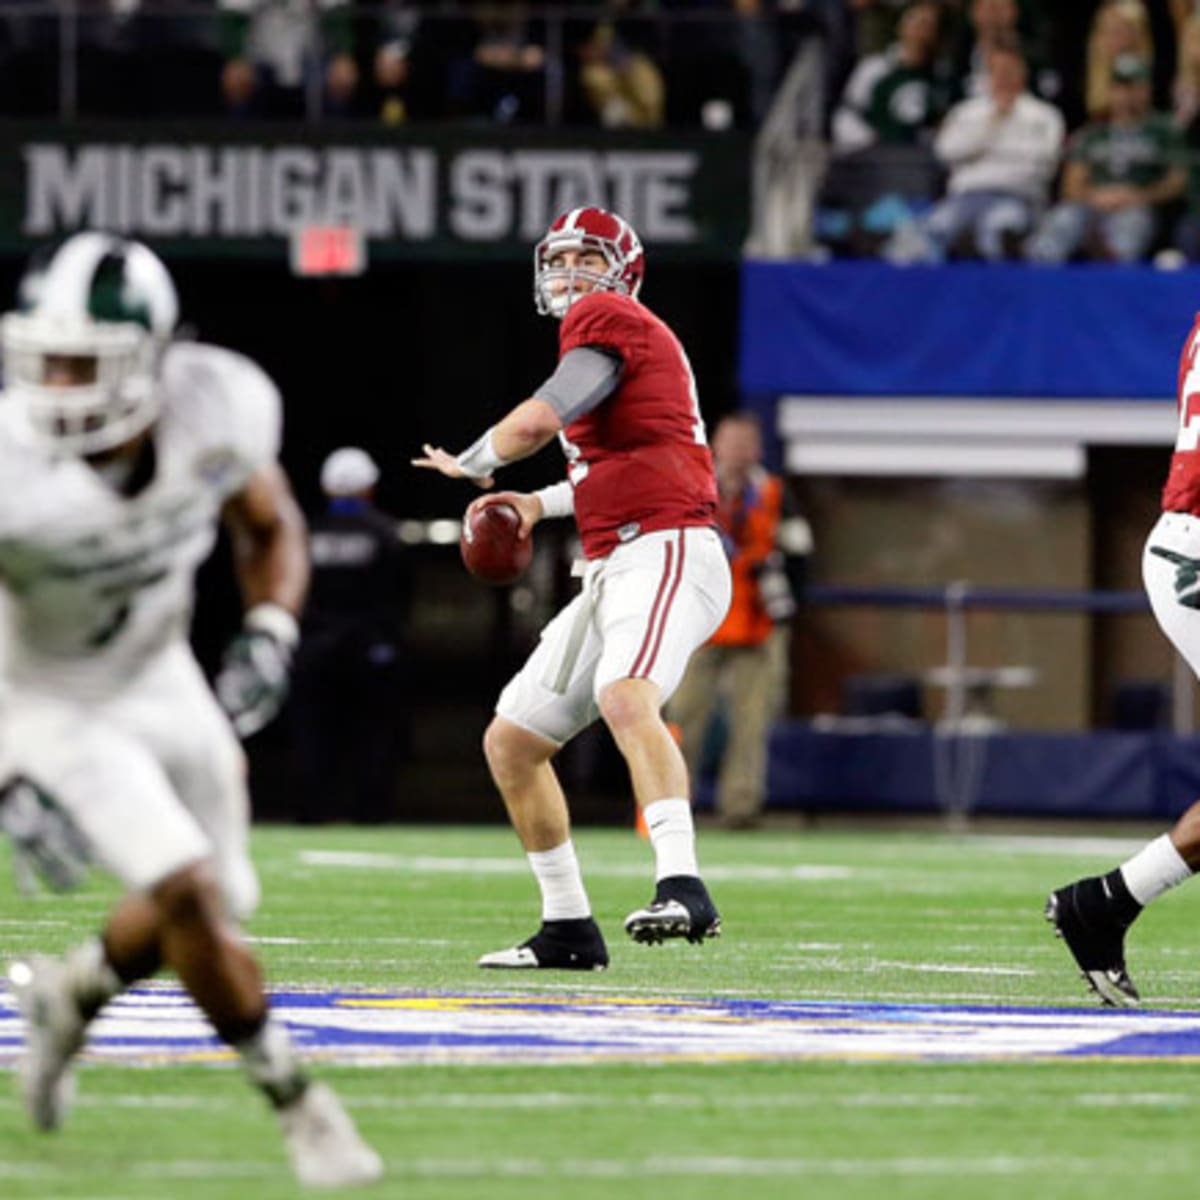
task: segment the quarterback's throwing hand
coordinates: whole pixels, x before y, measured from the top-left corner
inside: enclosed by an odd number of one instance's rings
[[[288,694],[293,650],[296,643],[295,620],[284,610],[273,605],[263,605],[248,612],[244,627],[227,648],[214,684],[218,700],[241,738],[247,738],[266,726],[277,714]]]
[[[490,488],[494,481],[492,475],[480,476],[473,476],[463,469],[456,457],[440,447],[435,447],[429,444],[423,444],[423,456],[411,460],[412,465],[422,468],[436,470],[449,478],[458,479],[469,479],[482,488]]]

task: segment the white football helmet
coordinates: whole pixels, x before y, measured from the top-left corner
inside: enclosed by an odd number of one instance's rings
[[[20,285],[17,310],[0,318],[0,348],[3,354],[5,388],[12,401],[24,404],[35,432],[59,448],[88,457],[127,442],[153,423],[159,410],[158,379],[162,355],[178,320],[178,298],[168,271],[158,257],[144,245],[107,234],[88,232],[74,235],[49,254],[36,255]],[[71,359],[82,377],[67,384],[55,372],[55,360]]]

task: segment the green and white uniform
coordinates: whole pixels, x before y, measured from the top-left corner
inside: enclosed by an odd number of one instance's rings
[[[28,776],[67,811],[90,842],[98,862],[134,889],[147,888],[191,861],[213,856],[230,908],[244,917],[257,903],[257,883],[246,852],[247,798],[241,748],[198,668],[187,641],[197,569],[213,548],[221,507],[258,469],[276,461],[282,415],[277,389],[256,365],[233,351],[182,343],[166,350],[157,386],[157,417],[150,431],[154,452],[154,475],[136,495],[125,496],[77,454],[57,450],[35,433],[22,404],[0,401],[0,579],[4,587],[4,689],[0,696],[0,777]]]

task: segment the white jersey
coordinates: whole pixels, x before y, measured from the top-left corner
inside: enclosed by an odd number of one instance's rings
[[[8,680],[15,686],[91,699],[111,695],[133,681],[166,647],[185,639],[190,622],[196,569],[212,550],[221,507],[257,470],[278,458],[282,411],[277,389],[257,366],[239,354],[220,348],[183,343],[166,350],[161,381],[161,410],[152,432],[155,456],[153,478],[134,496],[124,496],[78,456],[57,452],[32,435],[20,406],[0,404],[0,570],[9,602],[0,608],[5,625],[3,659]]]

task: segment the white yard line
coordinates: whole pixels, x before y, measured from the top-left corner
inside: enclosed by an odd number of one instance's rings
[[[527,875],[530,867],[522,857],[506,858],[419,855],[413,856],[379,852],[328,850],[301,850],[298,855],[299,862],[309,866],[449,874],[494,875]],[[776,866],[757,864],[730,865],[724,864],[705,868],[705,879],[717,881],[767,881],[834,880],[847,879],[860,873],[857,869],[838,865],[812,865]],[[648,867],[640,864],[588,863],[584,866],[589,877],[646,879]]]
[[[441,1178],[503,1177],[508,1178],[577,1177],[622,1179],[712,1177],[794,1178],[798,1177],[879,1178],[887,1182],[897,1177],[1012,1177],[1052,1175],[1087,1176],[1097,1169],[1093,1158],[994,1155],[987,1157],[956,1156],[855,1159],[727,1157],[687,1158],[656,1157],[640,1160],[579,1159],[564,1161],[533,1159],[419,1159],[396,1163],[391,1175],[397,1179],[411,1176]],[[1169,1163],[1146,1161],[1130,1165],[1131,1175],[1174,1174],[1177,1168]]]

